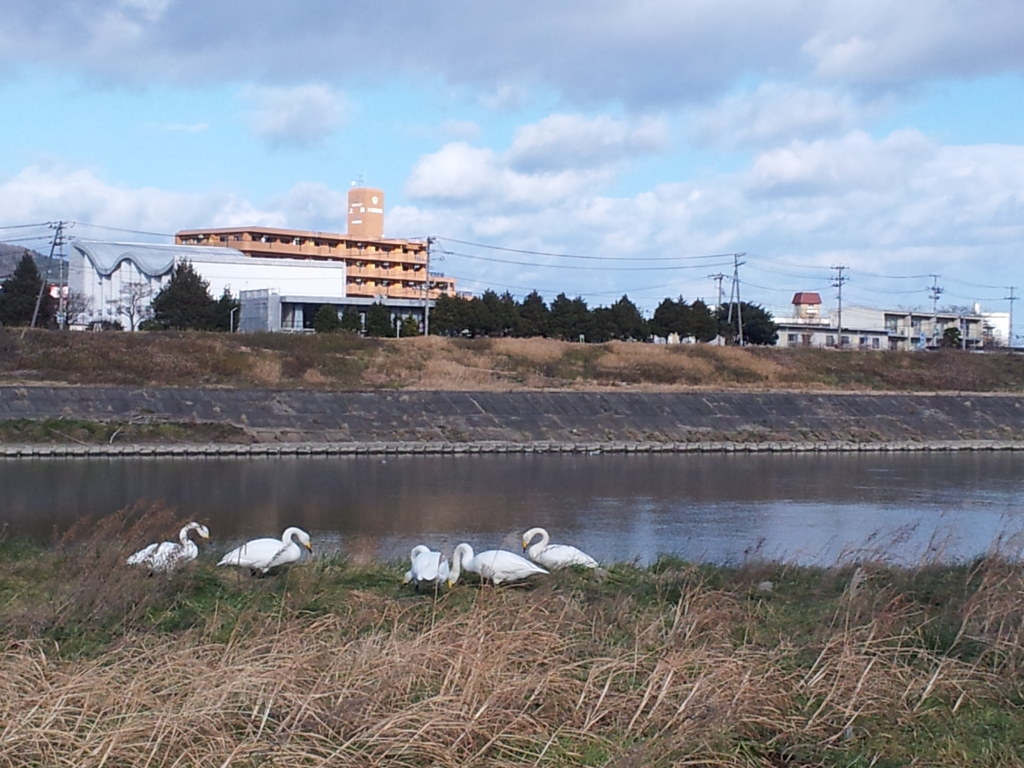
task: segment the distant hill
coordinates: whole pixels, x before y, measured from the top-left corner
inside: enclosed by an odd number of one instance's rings
[[[19,246],[0,243],[0,281],[4,280],[14,272],[26,249],[31,253],[41,274],[46,274],[50,260],[49,256],[43,255],[34,250]],[[54,258],[49,282],[57,282],[57,276],[61,274],[59,267],[59,260]]]

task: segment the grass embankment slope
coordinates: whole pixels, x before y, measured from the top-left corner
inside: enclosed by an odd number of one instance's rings
[[[1024,390],[1024,356],[996,353],[980,355],[955,350],[911,353],[685,345],[671,346],[620,342],[592,345],[537,339],[362,338],[348,334],[323,335],[174,333],[63,333],[0,328],[0,384],[75,384],[153,386],[296,388],[350,390],[399,389],[478,391],[634,389],[656,391],[704,389],[1003,392]]]
[[[768,564],[716,569],[667,559],[648,569],[612,564],[605,573],[557,573],[523,589],[461,584],[437,597],[401,587],[402,563],[357,566],[325,557],[267,579],[216,568],[214,551],[175,574],[149,577],[123,566],[124,555],[173,523],[168,510],[129,510],[67,536],[48,552],[9,542],[0,545],[0,766],[525,766],[1022,766],[1024,679],[1021,570],[997,557],[964,565],[894,569],[870,561],[827,569]]]

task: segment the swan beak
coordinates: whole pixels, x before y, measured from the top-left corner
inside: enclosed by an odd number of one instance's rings
[[[311,553],[313,552],[313,548],[311,542],[304,544],[305,548]]]

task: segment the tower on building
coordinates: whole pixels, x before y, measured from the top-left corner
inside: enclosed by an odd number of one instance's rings
[[[354,237],[363,237],[369,239],[383,239],[384,201],[384,194],[382,190],[368,187],[356,186],[349,189],[348,199],[347,235]]]

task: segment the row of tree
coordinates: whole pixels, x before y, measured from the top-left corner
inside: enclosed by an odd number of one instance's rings
[[[539,336],[574,341],[578,340],[599,343],[614,340],[646,341],[653,336],[665,338],[672,336],[706,342],[720,336],[731,343],[741,341],[748,344],[773,345],[778,339],[777,328],[770,313],[760,306],[747,302],[713,308],[698,299],[691,304],[682,299],[665,299],[659,304],[650,321],[646,320],[633,302],[625,295],[609,307],[589,308],[585,300],[579,297],[570,299],[563,292],[554,299],[549,307],[536,290],[519,302],[508,292],[501,295],[488,289],[477,299],[441,296],[430,316],[430,332],[443,335],[532,337]]]

